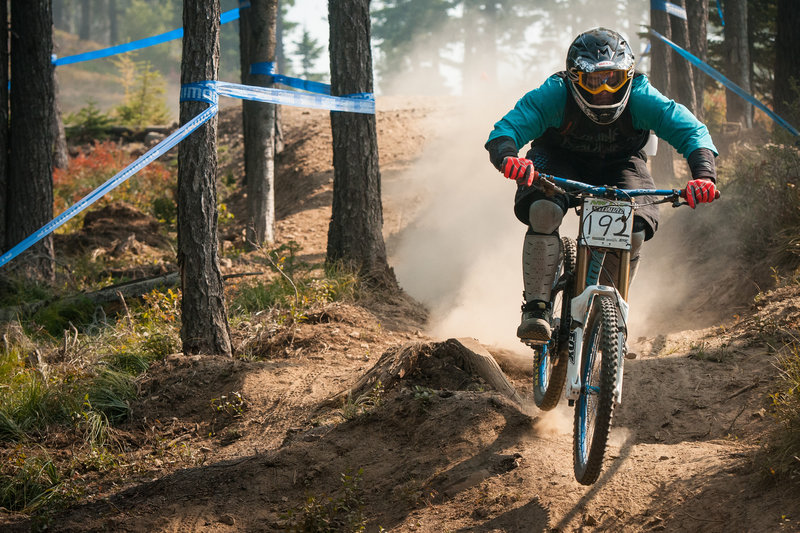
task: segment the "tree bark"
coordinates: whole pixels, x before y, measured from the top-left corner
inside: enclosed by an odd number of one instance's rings
[[[673,97],[670,88],[670,75],[673,56],[669,47],[659,39],[652,37],[651,42],[650,77],[652,85],[668,97]],[[657,154],[653,159],[652,167],[653,173],[660,180],[670,182],[674,180],[674,174],[672,148],[666,141],[659,139]],[[664,11],[656,9],[651,9],[650,14],[652,28],[668,39],[671,39],[671,33],[670,16]]]
[[[282,74],[286,74],[286,61],[283,43],[284,33],[283,9],[279,0],[278,5],[276,25],[276,64],[278,73]],[[284,141],[282,125],[282,106],[275,106],[275,155],[280,154],[284,148]]]
[[[9,129],[9,93],[8,89],[9,77],[9,55],[8,44],[9,34],[7,24],[0,36],[0,252],[5,251],[7,242],[7,204],[9,197],[8,183]],[[0,0],[0,19],[8,22],[8,1]]]
[[[217,228],[218,214],[216,198],[217,150],[216,144],[217,120],[215,115],[179,144],[178,165],[178,263],[181,275],[182,301],[182,319],[181,336],[184,353],[191,354],[201,353],[231,355],[230,333],[226,315],[223,281],[219,265]],[[184,31],[181,73],[181,85],[217,79],[219,59],[219,27],[220,9],[219,0],[183,2],[183,23]],[[180,103],[180,123],[184,124],[206,109],[209,105],[203,102],[185,101]]]
[[[723,5],[725,18],[724,35],[726,54],[725,62],[727,76],[749,94],[751,92],[750,59],[748,39],[747,10],[747,0],[727,0]],[[740,124],[747,129],[752,128],[752,105],[748,103],[739,96],[729,90],[726,90],[726,121]]]
[[[91,0],[81,0],[81,20],[79,34],[79,38],[82,40],[89,40],[91,35],[91,23],[92,19],[91,8]]]
[[[11,48],[13,52],[11,63],[11,77],[14,81],[14,88],[10,96],[10,147],[7,214],[7,247],[11,248],[48,222],[53,218],[52,152],[53,147],[54,69],[51,59],[53,49],[51,0],[12,0],[11,5]],[[47,280],[54,280],[54,257],[52,237],[48,236],[22,254],[13,266],[29,276]]]
[[[778,0],[776,27],[776,48],[778,52],[775,59],[773,99],[775,112],[796,128],[800,128],[800,72],[797,67],[800,56],[800,9],[798,9],[797,0]]]
[[[251,5],[240,6],[239,30],[240,66],[240,82],[244,85],[249,85],[251,80],[250,69],[251,62],[250,57],[250,21]],[[243,138],[247,139],[251,136],[250,129],[250,110],[253,102],[243,99],[241,103],[242,107],[242,124]],[[248,170],[248,159],[245,154],[244,161],[244,167],[245,171],[242,180],[242,185],[246,186],[248,177],[250,173]]]
[[[696,56],[702,60],[707,61],[708,52],[707,33],[709,10],[708,4],[706,0],[686,0],[686,5],[688,20],[690,51]],[[704,120],[704,92],[707,75],[697,68],[693,68],[693,73],[696,105],[695,114],[700,121]]]
[[[69,158],[68,149],[66,139],[64,123],[63,123],[59,97],[59,87],[57,75],[54,74],[54,98],[53,121],[54,135],[53,156],[53,164],[55,168],[64,169],[68,168]]]
[[[275,210],[274,197],[275,105],[261,102],[245,101],[244,111],[249,117],[249,127],[245,134],[244,145],[247,189],[248,223],[246,230],[247,245],[252,248],[274,243],[275,237]],[[277,0],[251,0],[250,15],[249,56],[251,63],[275,62],[276,36]],[[250,84],[265,87],[272,87],[271,76],[260,74],[250,74]]]
[[[672,71],[670,74],[671,88],[673,89],[674,97],[677,101],[685,106],[694,114],[696,110],[696,97],[694,85],[694,80],[691,63],[674,53],[672,64]],[[690,47],[690,43],[688,21],[680,17],[672,16],[670,20],[670,26],[673,42],[687,51]],[[672,3],[681,7],[686,8],[686,0],[672,0]]]
[[[341,261],[358,271],[365,280],[378,286],[395,289],[397,284],[394,274],[388,265],[382,231],[383,220],[381,198],[381,190],[375,115],[343,112],[331,112],[334,176],[332,214],[329,228],[326,260],[329,264]],[[328,0],[330,36],[331,94],[338,95],[373,92],[372,63],[370,36],[369,0]]]

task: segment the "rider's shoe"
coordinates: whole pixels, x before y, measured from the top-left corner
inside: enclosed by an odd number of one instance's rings
[[[630,347],[626,342],[625,348],[626,352],[625,353],[625,358],[633,360],[638,358],[638,353],[630,349]]]
[[[517,336],[523,340],[530,340],[546,342],[551,339],[550,314],[549,303],[542,301],[535,300],[522,305],[522,319],[517,331]]]

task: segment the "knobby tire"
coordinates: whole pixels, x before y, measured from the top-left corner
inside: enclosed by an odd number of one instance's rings
[[[561,261],[557,272],[556,281],[557,286],[551,296],[551,327],[552,333],[550,342],[534,349],[533,381],[534,403],[542,410],[551,410],[557,406],[560,400],[566,379],[568,360],[568,345],[570,317],[570,304],[572,297],[572,279],[577,259],[577,248],[575,240],[565,237],[561,241]]]
[[[575,404],[574,431],[574,472],[577,481],[585,485],[592,485],[597,479],[601,471],[613,414],[615,399],[614,391],[619,363],[617,317],[616,307],[609,296],[595,296],[584,333],[584,348],[581,357],[580,371],[583,385],[580,395]]]

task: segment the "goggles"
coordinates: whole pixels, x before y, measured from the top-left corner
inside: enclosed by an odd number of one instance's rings
[[[588,73],[580,71],[578,73],[578,85],[590,94],[595,95],[605,90],[611,93],[614,93],[624,86],[626,82],[630,79],[629,71],[621,70],[606,70],[602,71],[597,71]]]

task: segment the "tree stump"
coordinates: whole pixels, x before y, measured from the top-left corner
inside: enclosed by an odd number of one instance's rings
[[[379,383],[384,390],[389,390],[395,387],[404,379],[411,379],[434,389],[457,390],[463,387],[464,383],[474,383],[477,377],[487,385],[518,404],[522,404],[522,399],[508,380],[491,354],[473,338],[452,338],[443,342],[429,343],[414,343],[392,348],[384,352],[376,364],[351,387],[326,400],[322,406],[338,405],[348,397],[357,398],[369,392]]]

